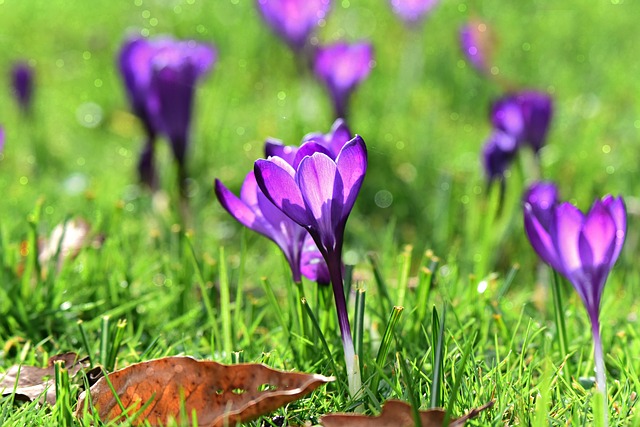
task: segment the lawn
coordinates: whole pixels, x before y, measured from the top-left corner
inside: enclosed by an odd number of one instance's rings
[[[116,368],[159,357],[185,355],[226,363],[257,362],[279,369],[336,376],[336,381],[250,425],[259,427],[278,414],[287,425],[315,425],[323,413],[360,411],[377,415],[384,400],[401,399],[421,408],[447,407],[458,416],[494,400],[494,404],[467,425],[599,425],[590,319],[571,283],[540,261],[524,233],[521,197],[528,185],[541,178],[557,183],[560,197],[587,211],[594,200],[608,194],[625,198],[628,223],[624,248],[608,279],[599,310],[607,376],[608,425],[640,425],[635,417],[640,369],[637,311],[640,300],[640,277],[637,262],[640,181],[636,161],[640,145],[640,91],[637,22],[640,4],[629,0],[581,2],[443,0],[419,25],[406,26],[391,10],[387,1],[336,1],[316,35],[319,42],[371,40],[376,64],[351,99],[347,125],[367,143],[368,171],[346,228],[343,253],[350,324],[361,323],[361,367],[365,393],[353,400],[349,393],[338,320],[331,289],[305,279],[301,290],[292,282],[290,267],[274,243],[238,224],[220,205],[213,190],[217,178],[237,194],[254,161],[264,156],[264,142],[269,136],[295,146],[310,132],[328,133],[334,120],[329,96],[310,70],[264,23],[252,0],[155,0],[77,2],[28,0],[0,0],[0,61],[5,70],[0,81],[0,123],[6,134],[0,165],[0,378],[14,364],[43,366],[50,355],[72,351],[103,365],[113,358]],[[211,73],[198,83],[187,162],[186,202],[180,198],[171,150],[164,139],[158,142],[159,190],[154,194],[139,184],[136,168],[145,130],[131,110],[116,59],[123,42],[132,34],[194,39],[216,45],[217,60]],[[537,159],[528,149],[518,154],[505,176],[502,200],[499,183],[487,181],[480,158],[481,148],[491,132],[490,102],[514,89],[534,89],[551,94],[555,109],[546,142]],[[65,418],[76,398],[51,408],[33,403],[17,405],[10,397],[0,400],[1,425],[88,425],[87,420]],[[459,47],[458,28],[473,18],[483,19],[495,34],[494,72],[483,75],[471,66]],[[88,243],[57,269],[56,259],[38,263],[38,247],[56,227],[78,217],[90,224]],[[17,60],[27,60],[36,72],[32,114],[22,114],[11,93],[9,70]],[[308,313],[298,302],[302,291],[322,333],[312,327]],[[559,336],[564,323],[566,348]]]

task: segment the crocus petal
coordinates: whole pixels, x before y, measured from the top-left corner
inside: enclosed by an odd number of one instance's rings
[[[317,246],[309,234],[307,233],[304,243],[301,256],[301,274],[305,276],[309,280],[317,282],[320,285],[328,285],[331,280],[329,271],[326,263],[322,255]]]
[[[215,192],[218,199],[221,204],[228,213],[244,226],[269,237],[269,230],[259,221],[255,211],[246,203],[234,194],[216,178],[215,183]]]
[[[581,232],[584,220],[584,215],[574,206],[567,202],[562,202],[556,209],[556,215],[555,219],[556,225],[556,232],[554,236],[554,244],[561,258],[562,270],[568,275],[568,279],[571,280],[570,276],[574,270],[579,270],[582,266],[582,260],[580,255],[579,242]]]
[[[482,148],[482,162],[486,175],[490,181],[497,179],[502,178],[505,172],[508,168],[516,154],[517,140],[511,135],[499,130],[494,130]]]
[[[494,102],[491,113],[491,121],[493,126],[513,136],[517,139],[519,139],[523,137],[525,130],[525,120],[522,109],[517,97],[513,95],[507,95]]]
[[[422,20],[427,13],[437,4],[439,0],[391,0],[390,2],[393,10],[398,16],[408,24],[414,24]]]
[[[553,240],[548,229],[544,227],[539,217],[535,215],[533,207],[530,203],[524,203],[524,221],[525,231],[534,250],[542,260],[561,273],[563,273],[562,266],[555,248]]]
[[[609,194],[602,199],[602,202],[608,210],[616,225],[616,234],[615,247],[609,266],[611,268],[618,258],[622,249],[625,239],[627,226],[626,209],[623,199],[620,197],[614,198]]]
[[[298,147],[290,145],[284,145],[281,141],[272,138],[268,138],[265,142],[265,157],[267,158],[275,156],[283,158],[285,161],[292,166],[297,152],[298,151]]]
[[[553,105],[551,96],[547,93],[534,91],[525,91],[518,94],[518,101],[520,104],[521,113],[525,121],[526,126],[525,133],[525,139],[536,153],[541,149],[545,141],[550,124],[553,112]]]
[[[295,170],[284,159],[277,157],[272,157],[266,160],[262,159],[257,160],[254,165],[254,170],[257,182],[260,188],[269,199],[281,210],[294,221],[303,226],[307,226],[310,221],[301,192],[294,178],[295,174]]]
[[[292,165],[294,169],[297,169],[302,159],[315,153],[322,153],[333,160],[334,158],[331,152],[320,143],[315,141],[311,141],[305,143],[299,147]]]
[[[335,163],[330,157],[322,153],[316,153],[311,156],[307,156],[301,161],[296,175],[296,179],[308,210],[309,216],[313,218],[312,227],[319,237],[326,248],[335,248],[337,241],[340,237],[336,236],[336,227],[339,223],[342,211],[342,197],[343,185]],[[335,194],[340,195],[338,199]]]
[[[366,172],[368,161],[367,149],[364,140],[357,134],[352,140],[345,145],[340,152],[336,161],[337,168],[342,180],[343,186],[343,199],[342,218],[344,221],[352,209],[364,179]]]
[[[589,212],[586,216],[580,235],[579,248],[583,265],[609,265],[615,248],[616,236],[616,225],[608,210],[599,199],[597,200]]]

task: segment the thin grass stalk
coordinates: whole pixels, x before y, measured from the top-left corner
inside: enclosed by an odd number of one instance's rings
[[[89,360],[89,367],[92,369],[94,366],[94,362],[93,351],[89,342],[88,337],[84,328],[82,320],[77,320],[77,324],[80,334],[82,344],[85,352],[88,356]]]
[[[410,245],[406,245],[400,257],[400,270],[398,279],[397,300],[397,306],[405,306],[405,298],[406,292],[408,285],[413,247]]]
[[[364,326],[365,304],[366,290],[363,288],[357,288],[355,303],[354,340],[355,352],[359,359],[361,364],[360,368],[362,371],[363,353],[363,344]]]
[[[233,350],[233,343],[231,319],[230,285],[227,270],[225,256],[224,247],[220,247],[219,260],[219,272],[220,294],[220,314],[222,329],[223,350],[226,358],[230,358]]]
[[[323,333],[319,323],[307,301],[306,298],[302,298],[301,303],[307,315],[311,321],[311,324],[314,328],[319,337],[321,343],[327,359],[330,363],[334,373],[337,374],[338,370],[334,358]]]
[[[388,291],[388,287],[384,278],[380,270],[380,267],[376,258],[374,254],[369,254],[368,259],[371,265],[376,283],[378,287],[378,292],[382,297],[380,302],[382,306],[383,312],[388,312],[390,307],[392,306],[392,302]]]
[[[406,361],[407,359],[406,354],[398,352],[396,355],[397,362],[399,366],[405,381],[406,386],[405,389],[410,403],[415,426],[422,426],[420,411],[419,412],[420,403],[416,393],[414,389],[414,381],[410,373],[410,371]]]
[[[463,351],[463,354],[456,371],[456,375],[455,382],[450,394],[451,397],[446,407],[446,413],[442,425],[448,427],[453,408],[458,396],[458,391],[461,385],[465,369],[475,341],[477,336],[477,331],[473,335],[472,339],[468,340]],[[443,312],[443,323],[444,321],[444,310]]]
[[[432,364],[433,368],[432,379],[432,383],[430,403],[431,408],[442,407],[443,379],[444,340],[444,332],[446,316],[446,306],[443,307],[442,319],[440,321],[437,310],[434,305],[432,315],[432,344],[436,343],[435,349],[432,353]]]
[[[565,366],[563,370],[568,381],[570,382],[571,376],[571,368],[568,357],[568,336],[566,331],[566,327],[564,313],[561,288],[561,279],[558,273],[554,269],[553,272],[552,289],[554,310],[556,327],[558,334],[558,341],[562,358],[566,360]]]
[[[100,348],[100,363],[107,371],[109,370],[105,368],[108,366],[109,352],[109,347],[110,335],[109,331],[110,325],[110,316],[103,316],[101,320]]]
[[[371,389],[374,394],[377,393],[380,380],[380,372],[382,372],[385,362],[387,358],[394,335],[394,331],[404,309],[403,307],[395,306],[392,311],[388,320],[375,361],[377,371],[372,380]]]

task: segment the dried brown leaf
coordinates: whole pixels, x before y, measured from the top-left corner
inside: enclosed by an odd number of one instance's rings
[[[181,411],[189,418],[194,410],[200,426],[212,427],[232,425],[257,418],[301,397],[334,378],[318,375],[278,371],[261,364],[248,364],[226,365],[211,361],[198,361],[189,357],[168,357],[132,365],[101,378],[90,390],[91,400],[102,421],[123,420],[122,410],[111,390],[110,381],[129,417],[134,418],[133,425],[139,425],[146,420],[152,425],[166,424],[170,419],[181,421]],[[87,392],[81,395],[77,414],[82,413]]]
[[[84,368],[84,364],[80,361],[76,353],[70,352],[50,357],[48,361],[47,367],[43,368],[31,366],[25,366],[15,365],[9,368],[0,382],[0,393],[4,396],[10,395],[15,391],[15,395],[18,400],[31,401],[38,399],[43,403],[46,402],[52,405],[55,403],[56,397],[54,375],[55,377],[55,363],[59,361],[64,362],[64,366],[68,369],[70,377],[74,375],[79,371]]]
[[[397,400],[389,400],[383,406],[380,416],[368,416],[356,414],[330,414],[322,416],[320,420],[321,425],[325,427],[414,427],[414,421],[411,407],[408,403]],[[446,411],[442,409],[430,409],[420,411],[421,423],[421,427],[442,427],[445,417]],[[482,411],[492,406],[493,400],[483,406],[476,408],[459,418],[454,419],[450,419],[449,427],[455,427],[464,426],[467,420],[475,417]]]

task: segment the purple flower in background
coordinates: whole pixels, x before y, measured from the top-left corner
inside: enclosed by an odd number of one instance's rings
[[[18,104],[23,112],[26,113],[30,112],[32,102],[34,81],[34,69],[27,62],[21,61],[14,64],[11,70],[11,80],[13,92]]]
[[[459,31],[459,40],[462,51],[471,65],[481,72],[484,73],[488,72],[492,65],[492,59],[495,43],[495,39],[488,26],[483,22],[476,19],[472,19],[461,27]]]
[[[511,135],[517,139],[519,145],[528,144],[537,154],[544,144],[553,112],[552,99],[548,93],[536,91],[524,91],[507,95],[494,102],[491,113],[491,119],[494,127]]]
[[[155,173],[153,158],[155,139],[158,134],[163,134],[169,139],[178,167],[178,176],[182,197],[186,195],[185,181],[186,177],[185,161],[196,83],[204,75],[210,71],[216,61],[216,51],[212,46],[191,40],[181,41],[166,37],[153,39],[135,38],[125,43],[119,54],[119,65],[133,110],[141,120],[147,134],[147,141],[139,162],[139,170],[142,181],[152,186]]]
[[[494,130],[482,149],[482,161],[485,172],[490,182],[503,178],[506,171],[511,163],[517,152],[517,140],[509,134],[498,130]]]
[[[373,65],[373,49],[370,43],[364,42],[349,44],[341,42],[317,48],[313,65],[314,72],[318,79],[325,84],[330,94],[333,104],[336,118],[346,118],[349,98],[358,84],[368,77]]]
[[[600,333],[599,314],[601,299],[607,277],[620,254],[626,236],[626,208],[622,198],[608,195],[600,199],[596,199],[589,211],[585,214],[568,202],[558,203],[555,185],[547,183],[539,183],[533,185],[526,193],[523,201],[525,230],[532,246],[543,261],[550,265],[569,280],[582,300],[591,322],[594,341],[597,382],[598,387],[606,396],[605,369]]]
[[[5,141],[5,132],[3,127],[1,125],[0,127],[0,151],[1,153],[4,149]]]
[[[331,4],[331,0],[257,0],[257,5],[259,10],[265,21],[277,35],[281,37],[294,51],[301,51],[307,42],[311,33],[325,17],[329,11]]]
[[[303,246],[301,257],[301,273],[310,280],[318,283],[318,285],[328,286],[331,281],[329,270],[323,257],[317,246],[310,235],[306,232],[306,237]]]
[[[279,157],[257,160],[254,169],[258,184],[264,193],[279,209],[309,232],[325,260],[330,274],[344,348],[350,392],[353,396],[359,389],[361,383],[358,362],[355,355],[344,294],[341,256],[345,228],[347,220],[365,176],[367,164],[367,153],[365,144],[361,137],[357,135],[343,147],[334,161],[324,148],[303,157],[296,168]],[[307,147],[321,147],[318,143],[308,142],[301,147],[297,155]]]
[[[429,12],[438,4],[439,0],[390,0],[392,10],[404,21],[409,24],[415,24],[421,21],[428,12]]]

